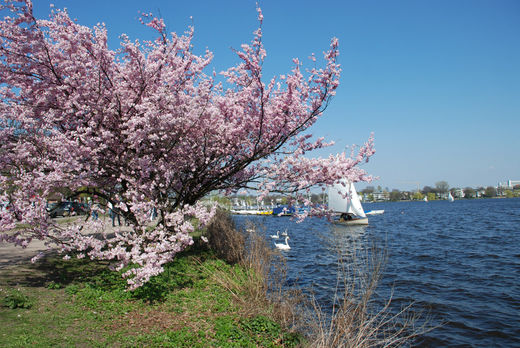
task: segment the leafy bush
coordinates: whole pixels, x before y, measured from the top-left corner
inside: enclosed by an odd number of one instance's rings
[[[70,294],[68,295],[73,295],[77,294],[80,289],[80,287],[76,284],[71,284],[65,288],[65,293]]]
[[[33,305],[33,301],[27,296],[20,291],[18,290],[12,290],[3,298],[2,303],[2,305],[9,308],[14,309],[19,308],[28,309],[32,307]]]
[[[59,289],[63,288],[63,285],[60,283],[53,281],[52,281],[48,283],[47,286],[48,289]]]
[[[281,329],[280,325],[265,316],[260,315],[253,318],[241,321],[241,326],[245,329],[253,333],[258,335],[262,335],[267,334],[267,335],[276,336],[281,333]]]

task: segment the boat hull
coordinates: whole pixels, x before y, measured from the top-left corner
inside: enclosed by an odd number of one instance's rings
[[[368,218],[354,218],[356,219],[348,220],[335,220],[334,222],[335,224],[344,225],[368,225]]]

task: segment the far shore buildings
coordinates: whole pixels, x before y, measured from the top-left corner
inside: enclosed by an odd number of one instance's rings
[[[497,188],[509,189],[513,189],[516,186],[520,185],[520,181],[516,180],[508,180],[507,182],[501,183],[503,182],[498,183]]]
[[[520,180],[509,180],[505,182],[501,182],[495,187],[497,196],[500,197],[506,196],[506,191],[514,191],[516,196],[518,196],[518,192],[520,188]],[[367,194],[359,193],[360,197],[363,202],[381,202],[390,200],[390,193],[386,190],[380,190]],[[472,197],[467,197],[464,189],[460,188],[454,189],[449,189],[455,199],[472,198],[481,198],[486,196],[486,188],[481,187],[474,190]],[[410,191],[401,191],[401,200],[413,200],[413,196],[414,192]],[[436,193],[437,199],[448,199],[448,193]]]

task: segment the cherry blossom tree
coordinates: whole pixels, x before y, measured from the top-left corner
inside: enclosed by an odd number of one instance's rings
[[[131,264],[136,265],[124,273],[132,290],[163,270],[162,266],[192,242],[194,221],[203,226],[211,219],[215,209],[203,206],[200,199],[215,190],[229,194],[245,188],[259,190],[262,196],[272,192],[283,192],[302,199],[311,187],[329,185],[343,177],[353,181],[370,180],[370,176],[357,166],[374,154],[372,137],[355,152],[322,158],[309,158],[309,152],[330,145],[322,139],[315,140],[306,132],[323,113],[339,84],[338,41],[332,38],[330,49],[324,53],[323,67],[312,57],[313,68],[303,70],[301,61],[294,59],[294,68],[287,74],[265,80],[262,67],[266,54],[262,42],[262,12],[258,9],[259,29],[254,32],[252,42],[235,51],[240,63],[221,73],[222,83],[215,73],[205,74],[213,55],[208,51],[202,56],[194,54],[191,43],[194,32],[191,27],[182,35],[167,32],[162,19],[143,14],[141,21],[157,34],[153,41],[133,41],[123,34],[119,50],[108,48],[106,28],[101,24],[91,28],[80,25],[69,17],[67,11],[52,9],[48,19],[35,19],[30,1],[5,0],[0,8],[6,15],[0,23],[0,199],[10,205],[0,213],[0,241],[13,243],[25,247],[34,239],[44,240],[50,248],[58,248],[66,258],[70,255],[115,261],[118,271]],[[65,226],[49,218],[46,209],[48,196],[58,194],[64,199],[73,199],[82,194],[98,197],[114,205],[130,226],[110,234],[102,220],[89,220]],[[156,208],[159,217],[150,225],[149,211]]]

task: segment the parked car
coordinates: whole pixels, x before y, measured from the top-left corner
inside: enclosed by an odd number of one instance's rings
[[[89,208],[87,204],[76,202],[69,202],[66,201],[58,203],[53,207],[49,209],[49,214],[52,219],[59,216],[68,216],[81,215],[85,215],[89,213]]]
[[[54,209],[54,208],[58,206],[59,203],[57,202],[50,202],[52,203],[47,203],[46,206],[48,212],[49,212]]]

